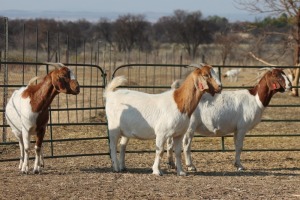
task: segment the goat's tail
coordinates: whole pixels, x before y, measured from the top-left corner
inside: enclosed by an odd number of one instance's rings
[[[104,96],[106,97],[108,92],[113,92],[117,87],[122,85],[127,82],[127,78],[126,80],[125,76],[118,76],[116,77],[108,83],[107,87],[106,85]]]

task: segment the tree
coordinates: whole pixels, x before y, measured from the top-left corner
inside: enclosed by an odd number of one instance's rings
[[[133,15],[130,14],[121,16],[115,21],[114,26],[114,33],[113,38],[115,43],[116,41],[117,46],[120,51],[125,51],[129,54],[135,46],[142,50],[146,42],[147,44],[148,38],[148,34],[147,32],[149,28],[150,24],[149,22],[145,21],[145,17],[142,15]]]
[[[216,29],[215,28],[214,24],[207,20],[202,19],[202,13],[199,11],[189,13],[185,11],[181,10],[175,10],[174,15],[169,17],[165,17],[159,20],[159,23],[164,23],[166,31],[167,36],[169,37],[171,41],[182,45],[187,52],[190,56],[193,61],[195,58],[200,44],[209,43],[213,41],[213,34]]]
[[[240,0],[234,0],[241,8],[250,12],[259,13],[266,13],[280,15],[284,17],[285,14],[289,18],[290,18],[289,22],[294,27],[291,35],[287,34],[286,37],[292,37],[293,41],[294,51],[294,62],[295,66],[300,66],[300,0],[246,0],[248,1]],[[294,69],[292,75],[293,75],[293,79],[292,83],[294,87],[299,85],[300,68]],[[298,88],[293,88],[291,93],[295,96],[299,96]]]

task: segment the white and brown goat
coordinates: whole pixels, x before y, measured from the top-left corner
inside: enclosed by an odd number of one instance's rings
[[[271,99],[275,93],[287,91],[291,89],[291,83],[285,74],[282,69],[277,69],[273,68],[268,70],[254,87],[248,90],[247,89],[232,91],[224,91],[220,94],[213,96],[209,94],[204,94],[201,99],[191,118],[189,126],[183,140],[183,149],[186,161],[186,165],[189,171],[195,171],[196,169],[192,162],[191,153],[191,142],[195,132],[196,132],[203,136],[210,136],[217,137],[224,136],[231,133],[234,133],[235,154],[235,163],[234,163],[238,170],[243,170],[244,168],[240,161],[240,157],[242,150],[245,134],[256,126],[261,120],[263,112],[268,105]],[[174,168],[174,164],[172,156],[172,141],[171,137],[168,141],[168,157],[170,166]]]
[[[35,161],[33,173],[40,173],[44,163],[43,159],[42,144],[46,129],[49,117],[49,113],[48,108],[55,96],[61,93],[77,95],[80,91],[80,87],[71,70],[67,67],[60,63],[46,63],[56,67],[56,69],[52,71],[43,78],[42,81],[35,85],[32,84],[31,80],[27,86],[14,91],[6,106],[5,115],[8,123],[19,142],[20,148],[20,161],[19,168],[22,173],[28,173],[28,168],[30,141],[30,135],[36,135],[35,154]]]
[[[114,171],[118,172],[125,169],[125,149],[128,142],[129,138],[146,139],[156,139],[156,154],[153,166],[153,174],[162,175],[159,165],[163,152],[164,145],[168,137],[174,138],[177,169],[177,175],[185,175],[181,163],[181,148],[183,135],[186,131],[189,124],[190,117],[197,106],[201,97],[206,91],[213,95],[221,90],[221,84],[211,66],[206,65],[201,68],[197,68],[192,72],[189,75],[178,89],[168,91],[158,94],[149,94],[141,92],[123,89],[114,90],[127,80],[123,77],[116,77],[109,83],[105,90],[106,102],[106,112],[108,123],[111,157]],[[117,158],[117,142],[120,137],[122,137],[120,144],[120,165]]]

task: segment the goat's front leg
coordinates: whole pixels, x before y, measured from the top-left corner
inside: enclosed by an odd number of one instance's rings
[[[236,155],[235,156],[235,162],[234,164],[238,171],[242,171],[245,170],[245,169],[241,163],[240,160],[240,156],[242,151],[244,138],[245,138],[245,132],[243,131],[238,131],[234,133],[234,137],[235,151]]]
[[[127,143],[128,145],[129,138],[122,136],[120,143],[120,169],[121,171],[125,171],[126,170],[125,161],[125,154]]]
[[[196,167],[194,166],[192,162],[191,151],[191,145],[194,134],[194,131],[192,129],[188,129],[185,135],[184,134],[183,143],[183,150],[185,158],[185,160],[188,172],[189,171],[196,171]]]
[[[152,168],[153,172],[153,174],[162,176],[163,174],[161,170],[160,169],[160,161],[163,155],[164,151],[164,144],[166,140],[164,137],[164,136],[157,135],[156,140],[156,151],[155,160]]]
[[[183,136],[173,137],[174,143],[174,149],[176,161],[177,175],[182,176],[186,176],[186,174],[183,169],[182,166],[181,154],[182,146],[182,142]]]
[[[36,137],[35,154],[35,160],[33,172],[34,174],[38,174],[41,173],[42,169],[40,168],[42,167],[44,163],[43,162],[42,148],[42,144],[45,133],[45,127],[44,127],[37,133]]]
[[[173,158],[173,138],[171,137],[170,136],[167,140],[167,156],[168,162],[167,164],[169,169],[175,169],[175,164]]]
[[[24,150],[24,157],[22,166],[21,171],[24,174],[28,174],[29,164],[29,157],[30,141],[30,136],[27,130],[23,126],[22,131],[22,135]]]

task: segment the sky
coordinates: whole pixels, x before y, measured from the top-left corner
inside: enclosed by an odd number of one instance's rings
[[[164,14],[171,14],[178,9],[185,10],[191,12],[200,10],[205,17],[211,15],[217,15],[223,17],[225,17],[231,21],[235,21],[252,20],[261,16],[255,15],[243,10],[237,8],[237,4],[232,0],[53,0],[49,1],[43,0],[0,0],[0,16],[2,11],[12,10],[33,11],[37,12],[50,11],[85,12],[91,12],[95,13],[108,12],[126,13],[141,14],[152,12]]]

